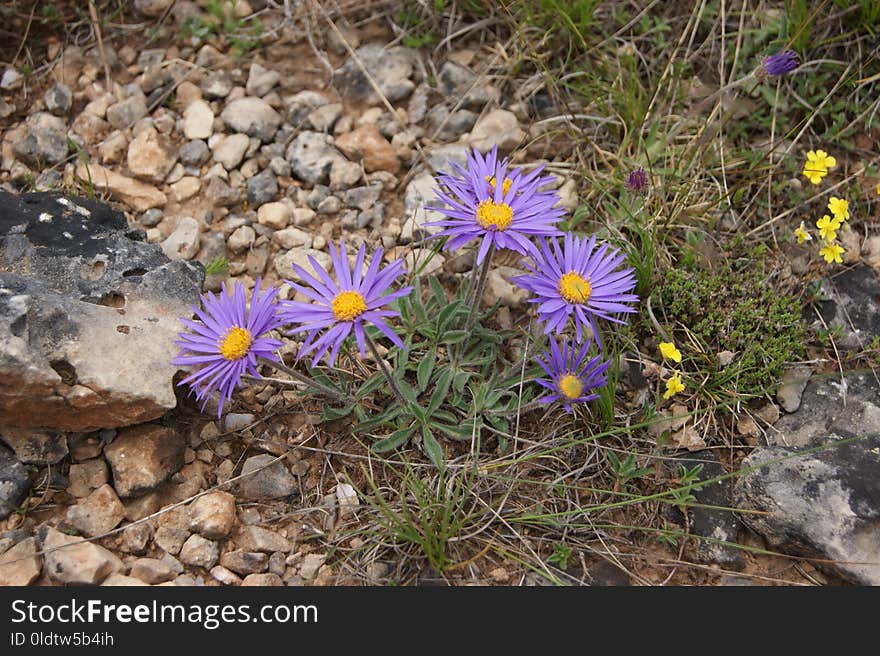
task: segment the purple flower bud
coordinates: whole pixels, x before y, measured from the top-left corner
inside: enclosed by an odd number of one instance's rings
[[[648,178],[646,173],[642,167],[639,168],[629,173],[625,184],[627,189],[633,192],[640,193],[646,190],[648,185]]]
[[[769,77],[775,77],[783,75],[797,68],[799,64],[798,56],[793,50],[787,49],[783,51],[767,57],[762,65],[763,73]]]

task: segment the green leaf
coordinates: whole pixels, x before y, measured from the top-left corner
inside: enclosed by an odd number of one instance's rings
[[[417,398],[418,396],[415,389],[408,383],[404,380],[398,379],[397,381],[399,390],[403,396],[406,401],[413,404],[417,404]]]
[[[430,415],[441,406],[449,391],[453,376],[453,372],[450,366],[444,366],[439,370],[434,391],[428,405],[428,414]]]
[[[450,438],[457,441],[470,441],[474,435],[476,423],[473,417],[459,424],[447,425],[433,422],[432,427],[440,430]]]
[[[428,415],[427,411],[423,408],[416,402],[410,402],[407,407],[411,414],[422,424],[426,422]]]
[[[361,387],[356,394],[356,398],[360,400],[364,398],[372,392],[379,388],[386,380],[384,376],[381,372],[378,372],[370,377]]]
[[[355,405],[347,405],[339,408],[336,408],[328,406],[324,406],[322,412],[322,421],[332,421],[347,416],[352,413]]]
[[[373,453],[383,453],[398,448],[406,443],[411,437],[415,429],[414,425],[395,431],[386,437],[375,442],[372,446]]]
[[[461,371],[456,373],[454,377],[454,388],[459,394],[463,392],[464,388],[471,376],[471,372]]]
[[[429,352],[424,355],[417,368],[417,379],[418,387],[421,392],[425,391],[432,375],[436,359],[436,349],[432,348]]]
[[[446,331],[443,335],[443,340],[448,344],[457,344],[462,342],[468,337],[470,333],[466,331],[462,330],[453,330],[451,331]]]
[[[461,303],[457,302],[453,302],[445,306],[439,313],[437,322],[438,332],[442,334],[444,333],[447,327],[452,320],[463,308]]]
[[[442,448],[435,438],[430,430],[427,426],[423,426],[422,430],[423,446],[425,453],[431,462],[439,469],[443,469],[444,465],[444,458]]]

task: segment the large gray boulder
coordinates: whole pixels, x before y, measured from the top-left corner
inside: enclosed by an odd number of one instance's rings
[[[0,426],[84,432],[153,420],[177,404],[171,380],[176,370],[170,363],[181,316],[188,316],[199,295],[204,276],[202,265],[167,259],[158,245],[146,244],[142,232],[129,230],[124,214],[94,201],[46,192],[16,196],[0,191]]]
[[[774,547],[794,555],[820,557],[819,564],[856,583],[866,585],[880,585],[880,468],[880,434],[867,437],[857,437],[852,441],[828,441],[823,450],[813,451],[799,447],[768,447],[756,449],[742,464],[743,469],[753,469],[738,479],[734,489],[737,507],[761,512],[742,513],[741,519]]]

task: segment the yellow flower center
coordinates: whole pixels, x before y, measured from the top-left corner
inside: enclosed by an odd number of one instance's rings
[[[559,283],[559,292],[566,301],[570,303],[585,303],[590,297],[592,290],[590,282],[574,271],[570,271],[562,276]]]
[[[583,390],[583,382],[576,376],[571,374],[567,374],[561,378],[558,384],[559,391],[567,398],[570,400],[578,399],[581,395]]]
[[[233,327],[227,332],[225,337],[218,344],[219,350],[223,357],[228,360],[236,360],[240,359],[246,355],[253,341],[253,337],[247,329],[239,327]]]
[[[332,310],[336,319],[340,321],[351,321],[357,318],[367,310],[367,306],[364,297],[359,293],[355,291],[343,291],[336,296],[332,302]]]
[[[505,178],[502,184],[502,192],[505,196],[507,194],[511,186],[513,181],[509,178]],[[496,180],[495,176],[486,176],[485,179],[489,184],[492,190],[494,190],[496,185]]]
[[[513,211],[510,206],[504,203],[497,204],[488,199],[481,202],[478,206],[476,213],[476,222],[485,229],[504,230],[509,227],[513,219]]]

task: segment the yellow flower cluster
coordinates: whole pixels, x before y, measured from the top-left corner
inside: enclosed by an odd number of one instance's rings
[[[807,161],[804,166],[803,175],[813,184],[819,184],[824,177],[827,176],[829,170],[836,166],[836,160],[823,150],[812,151],[807,152]]]
[[[826,214],[816,221],[820,243],[819,253],[827,263],[842,263],[843,247],[837,243],[837,233],[850,217],[849,204],[846,199],[831,197],[827,205],[830,215]],[[804,166],[803,173],[812,184],[819,184],[831,168],[836,166],[836,159],[822,150],[808,152],[806,162]],[[812,240],[812,236],[802,221],[799,227],[795,229],[794,234],[798,244]]]
[[[662,398],[668,399],[680,392],[684,391],[685,387],[682,381],[680,372],[674,371],[672,376],[666,382],[666,390]],[[659,345],[660,352],[664,360],[670,360],[678,364],[682,362],[682,354],[672,342],[661,342]]]

